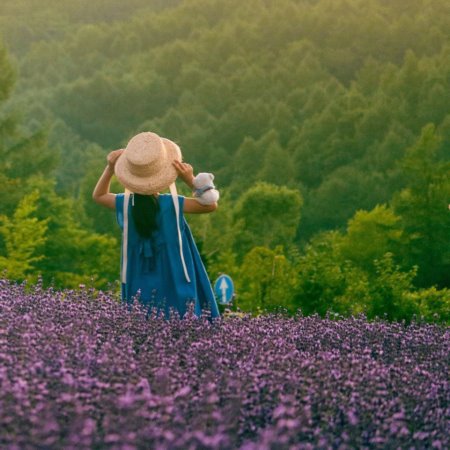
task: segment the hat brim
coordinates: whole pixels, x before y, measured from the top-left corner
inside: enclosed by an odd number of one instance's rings
[[[161,164],[161,170],[155,175],[151,177],[140,177],[130,172],[124,154],[119,157],[115,165],[115,174],[120,183],[131,192],[148,195],[153,194],[168,188],[177,178],[178,174],[173,164],[173,160],[181,161],[182,157],[180,149],[175,143],[165,138],[161,138],[167,153],[167,158]]]

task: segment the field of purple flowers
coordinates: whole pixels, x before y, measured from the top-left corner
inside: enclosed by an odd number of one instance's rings
[[[410,325],[380,321],[369,322],[362,317],[338,320],[322,319],[316,316],[287,318],[280,315],[209,320],[188,314],[184,320],[149,317],[140,308],[127,309],[105,294],[94,291],[58,292],[37,287],[28,292],[22,287],[0,280],[0,448],[5,449],[235,449],[258,450],[263,449],[448,448],[450,407],[449,368],[450,336],[448,327],[414,323]]]

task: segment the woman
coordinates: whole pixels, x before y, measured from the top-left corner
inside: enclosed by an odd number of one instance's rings
[[[212,318],[219,316],[219,310],[205,269],[183,213],[211,213],[217,208],[217,203],[202,205],[194,198],[186,198],[177,194],[175,184],[178,175],[192,190],[194,177],[192,168],[189,164],[183,163],[180,149],[175,143],[150,132],[145,132],[134,136],[124,149],[112,151],[107,157],[108,164],[101,175],[93,192],[93,199],[99,204],[115,210],[117,221],[122,231],[121,277],[122,285],[122,300],[130,303],[136,295],[142,304],[149,307],[157,307],[159,313],[163,308],[166,318],[170,318],[170,309],[175,308],[182,318],[186,311],[188,303],[193,302],[195,315],[200,316],[204,310],[209,310]],[[110,194],[110,182],[114,173],[125,189],[125,194]],[[170,187],[171,194],[160,194],[159,192]]]

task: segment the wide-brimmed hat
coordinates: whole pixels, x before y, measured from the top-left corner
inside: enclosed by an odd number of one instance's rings
[[[178,174],[172,163],[175,160],[182,161],[181,151],[178,145],[168,139],[163,138],[152,132],[143,132],[133,137],[128,143],[124,151],[115,164],[115,175],[125,188],[135,193],[146,194],[154,194],[169,187],[176,179]]]

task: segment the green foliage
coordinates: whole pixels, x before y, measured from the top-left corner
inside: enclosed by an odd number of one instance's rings
[[[353,266],[349,263],[342,260],[339,248],[343,239],[342,235],[336,232],[327,232],[313,238],[306,248],[298,263],[298,282],[295,294],[295,305],[305,314],[319,313],[323,317],[329,309],[338,313],[350,312],[357,312],[348,309],[353,301],[355,305],[362,302],[353,297],[350,301],[346,295],[348,284],[348,278],[358,280],[362,285],[362,294],[358,297],[366,298],[367,277],[353,276],[352,272]],[[345,301],[340,305],[338,301],[338,297],[344,297]],[[352,287],[353,293],[361,290]],[[346,311],[341,310],[344,305]]]
[[[243,255],[256,246],[274,247],[280,245],[287,247],[293,243],[300,220],[300,212],[303,200],[299,191],[266,183],[258,183],[242,195],[236,204],[234,212],[234,223],[233,230],[235,234],[234,249],[238,255]]]
[[[15,79],[12,65],[4,48],[0,41],[0,209],[3,214],[12,214],[23,195],[23,187],[27,182],[28,178],[34,174],[49,175],[57,162],[57,157],[47,146],[47,137],[46,130],[41,128],[32,132],[24,132],[20,126],[19,115],[4,108],[4,104],[11,93]]]
[[[10,96],[15,80],[15,72],[10,62],[5,48],[0,41],[0,103],[6,100]]]
[[[448,294],[450,267],[449,161],[450,129],[450,16],[446,14],[447,0],[409,2],[407,10],[401,0],[343,0],[327,1],[207,0],[51,1],[3,0],[0,9],[0,29],[12,58],[0,44],[0,208],[2,216],[0,247],[2,267],[12,267],[17,280],[43,274],[45,282],[65,287],[91,283],[103,288],[118,277],[118,230],[112,213],[94,204],[90,196],[109,149],[123,147],[132,134],[149,129],[178,141],[185,157],[199,171],[213,171],[222,196],[217,213],[189,219],[212,279],[223,271],[233,276],[239,289],[237,303],[244,309],[255,312],[283,307],[291,312],[300,306],[304,312],[385,315],[393,320],[410,319],[416,313],[430,320],[448,321]],[[21,242],[18,236],[35,218],[40,225]],[[29,216],[16,216],[20,208],[29,209]]]
[[[342,227],[358,208],[370,210],[377,204],[386,203],[403,184],[395,163],[418,136],[418,129],[431,122],[439,127],[445,120],[450,100],[448,31],[450,27],[448,16],[442,13],[446,0],[436,0],[430,8],[417,1],[404,10],[395,2],[368,0],[362,8],[359,0],[335,1],[332,8],[326,0],[311,2],[254,0],[248,3],[227,0],[153,1],[134,0],[121,5],[115,0],[92,7],[84,1],[41,2],[38,9],[26,3],[7,0],[0,15],[5,39],[19,61],[22,83],[12,103],[26,105],[28,111],[46,111],[51,120],[61,120],[79,139],[78,149],[71,148],[71,156],[66,156],[67,136],[53,128],[50,141],[65,154],[57,173],[58,190],[73,194],[79,173],[67,171],[75,153],[81,168],[91,141],[100,146],[118,148],[135,132],[150,128],[179,141],[190,161],[216,173],[224,186],[237,194],[245,191],[257,180],[304,189],[305,202],[301,235],[307,239],[319,230]],[[34,113],[28,121],[37,120]]]
[[[450,228],[450,215],[448,209],[448,205],[450,197],[450,160],[447,147],[447,157],[445,161],[439,157],[442,143],[441,139],[433,125],[429,125],[423,129],[421,136],[415,144],[408,149],[401,164],[407,181],[404,189],[396,195],[393,201],[394,210],[401,216],[405,231],[410,237],[409,248],[404,256],[408,263],[419,267],[418,282],[419,286],[429,286],[435,284],[442,287],[450,284],[450,248],[449,244]]]
[[[429,322],[434,322],[439,321],[450,325],[450,290],[448,289],[439,290],[433,287],[427,289],[423,289],[405,294],[409,297],[409,301],[417,304],[420,310],[420,316]]]
[[[120,247],[116,238],[106,235],[102,235],[81,227],[79,219],[79,211],[74,200],[58,196],[55,192],[52,184],[39,179],[34,179],[32,183],[41,193],[38,204],[37,216],[48,220],[47,238],[42,252],[46,257],[40,262],[39,269],[42,273],[44,282],[53,284],[57,287],[77,287],[81,284],[92,285],[99,288],[105,288],[118,277],[120,252]]]
[[[0,234],[4,243],[4,256],[0,255],[0,271],[5,271],[8,278],[13,280],[20,281],[27,279],[30,281],[37,281],[37,263],[43,260],[45,256],[41,251],[47,240],[46,232],[48,227],[48,219],[41,220],[35,217],[39,195],[39,191],[34,191],[21,199],[11,219],[4,215],[0,215]]]
[[[78,206],[81,211],[79,218],[80,225],[84,228],[100,234],[105,234],[116,237],[121,237],[118,229],[115,216],[109,209],[99,207],[99,205],[92,200],[92,192],[96,184],[102,170],[106,165],[106,158],[97,148],[93,148],[89,158],[86,162],[84,170],[84,176],[81,183],[79,183],[78,188],[77,202]],[[111,183],[111,188],[112,192],[124,192],[124,189],[114,177]]]
[[[293,265],[285,255],[282,247],[278,246],[273,250],[263,247],[255,247],[246,254],[240,269],[239,283],[237,287],[239,294],[237,301],[238,306],[245,311],[250,311],[254,313],[272,311],[276,308],[282,307],[283,309],[292,311],[292,290],[296,284],[295,269]]]
[[[236,256],[232,250],[235,236],[232,227],[232,216],[235,205],[232,201],[228,192],[221,190],[221,197],[219,201],[218,207],[214,214],[194,215],[187,217],[188,222],[194,233],[196,242],[202,244],[202,257],[207,259],[209,272],[212,278],[225,271],[234,271]]]
[[[379,259],[389,252],[395,252],[400,249],[404,239],[399,217],[390,209],[385,205],[378,205],[371,211],[358,211],[355,215],[348,223],[347,232],[341,245],[341,252],[343,257],[350,260],[365,270],[370,272],[374,269],[373,265],[374,261]]]
[[[380,317],[384,316],[390,320],[405,320],[409,321],[414,315],[418,315],[419,311],[419,305],[407,294],[413,290],[412,281],[416,274],[416,268],[406,272],[402,271],[399,266],[394,265],[391,253],[387,253],[379,260],[375,260],[376,274],[372,281],[370,288],[371,301],[368,313],[368,317]]]
[[[363,313],[369,318],[382,317],[392,320],[404,320],[408,322],[423,315],[428,320],[439,320],[448,324],[448,290],[439,291],[434,288],[427,290],[416,290],[412,284],[417,272],[417,267],[405,271],[394,262],[392,253],[387,252],[380,257],[372,261],[373,269],[367,270],[356,260],[345,259],[345,253],[348,248],[348,235],[332,232],[316,236],[307,247],[304,254],[300,256],[297,268],[297,283],[294,296],[294,305],[306,314],[317,313],[324,317],[328,311],[348,316]]]

